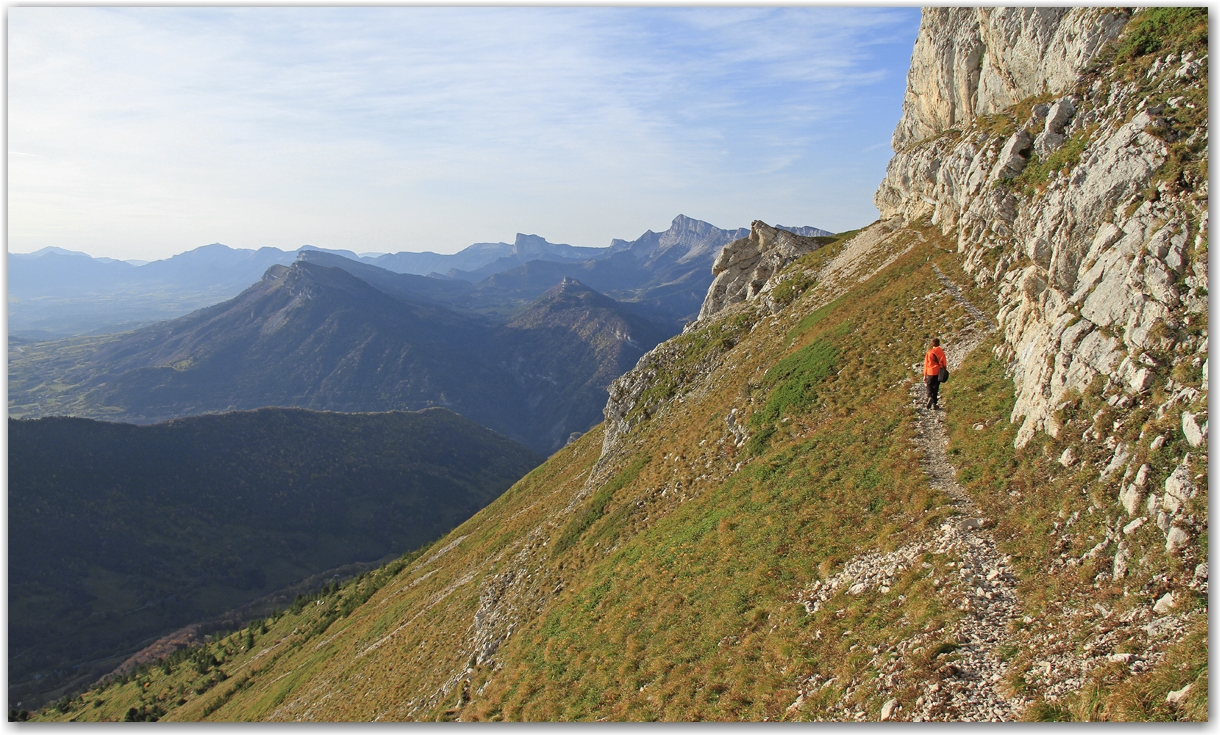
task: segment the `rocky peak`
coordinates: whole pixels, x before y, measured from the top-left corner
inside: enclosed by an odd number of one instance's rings
[[[543,293],[539,300],[558,297],[578,297],[588,294],[602,295],[600,293],[584,284],[579,280],[569,276],[564,276],[560,282]]]
[[[724,247],[714,262],[712,270],[715,277],[706,296],[698,318],[700,322],[713,316],[730,304],[753,299],[774,287],[773,276],[794,260],[819,248],[824,243],[817,238],[806,237],[773,227],[755,219],[748,236],[735,240]]]
[[[684,262],[708,255],[728,242],[744,235],[745,230],[724,231],[708,223],[679,214],[671,223],[671,227],[659,235],[657,252],[675,251],[679,253],[678,262]]]
[[[544,237],[530,234],[517,233],[511,255],[526,256],[537,256],[550,255],[558,248],[566,248],[566,245],[549,243]]]

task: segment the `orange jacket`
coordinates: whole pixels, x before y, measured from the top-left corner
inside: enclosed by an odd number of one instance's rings
[[[924,372],[925,376],[937,375],[942,367],[947,367],[947,360],[944,351],[940,346],[930,348],[925,357]]]

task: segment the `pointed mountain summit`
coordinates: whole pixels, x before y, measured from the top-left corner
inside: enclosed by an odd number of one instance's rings
[[[609,383],[673,331],[574,281],[561,283],[534,303],[524,302],[509,324],[497,324],[483,316],[416,300],[420,283],[439,287],[428,295],[439,299],[451,290],[468,291],[472,288],[347,261],[344,269],[313,261],[345,260],[334,255],[309,253],[290,266],[272,265],[258,282],[233,299],[182,317],[124,334],[80,344],[70,361],[56,358],[57,352],[14,361],[10,368],[10,413],[14,416],[39,416],[58,413],[139,422],[267,406],[286,406],[335,411],[415,410],[441,405],[543,453],[561,447],[571,433],[585,431],[598,421]],[[49,397],[42,388],[50,380],[69,387]]]
[[[193,414],[274,405],[345,411],[412,410],[443,405],[504,434],[522,438],[526,428],[513,418],[522,410],[510,375],[497,368],[487,346],[494,338],[484,324],[445,309],[398,300],[343,270],[300,261],[290,266],[273,265],[259,282],[228,302],[106,342],[80,368],[86,393],[79,414],[89,415],[89,407],[125,420],[152,421]]]

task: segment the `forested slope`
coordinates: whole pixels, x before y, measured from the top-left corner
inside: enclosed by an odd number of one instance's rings
[[[530,450],[441,408],[416,413],[342,414],[289,409],[266,409],[184,419],[148,426],[59,418],[9,421],[9,585],[10,697],[14,703],[94,680],[153,639],[181,626],[208,618],[320,572],[351,563],[383,561],[432,541],[480,509],[542,459]]]

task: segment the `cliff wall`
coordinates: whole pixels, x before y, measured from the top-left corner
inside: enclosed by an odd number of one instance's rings
[[[1058,465],[1071,474],[1087,469],[1126,517],[1111,532],[1118,545],[1107,579],[1123,580],[1136,559],[1147,565],[1146,546],[1130,535],[1149,520],[1163,533],[1164,551],[1194,565],[1193,540],[1206,534],[1207,517],[1184,509],[1207,473],[1208,319],[1208,104],[1206,11],[1158,8],[1130,16],[1110,9],[1023,9],[1005,10],[926,10],[910,73],[904,115],[894,135],[896,153],[874,198],[883,217],[934,226],[952,240],[977,285],[992,288],[1002,341],[994,350],[1015,383],[1016,399],[1009,419],[1020,426],[1013,443],[1021,450],[1044,433],[1057,440]],[[1106,403],[1090,420],[1073,410],[1090,394]],[[1196,566],[1193,585],[1206,587],[1206,563]],[[1168,416],[1176,428],[1162,430]]]
[[[1000,285],[998,310],[1019,395],[1012,419],[1022,422],[1017,445],[1024,446],[1038,430],[1057,436],[1061,428],[1054,414],[1070,394],[1082,392],[1098,374],[1133,397],[1144,395],[1178,365],[1188,363],[1196,383],[1206,379],[1206,328],[1191,329],[1207,309],[1206,60],[1188,51],[1089,66],[1102,42],[1117,36],[1127,18],[1114,10],[1029,8],[1008,10],[926,10],[910,73],[904,115],[895,133],[896,154],[874,199],[883,217],[901,217],[911,222],[927,218],[955,240],[976,280]],[[989,112],[1003,112],[991,121],[978,117]]]

